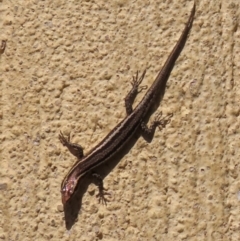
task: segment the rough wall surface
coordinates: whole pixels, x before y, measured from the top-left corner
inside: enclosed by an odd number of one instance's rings
[[[111,195],[106,207],[96,200],[97,188],[91,181],[86,180],[80,206],[70,213],[64,212],[61,202],[60,187],[62,180],[76,159],[59,143],[58,136],[60,129],[65,134],[71,133],[72,140],[82,145],[85,153],[95,146],[125,115],[124,98],[131,87],[129,82],[136,71],[149,67],[143,84],[150,86],[180,35],[194,2],[181,0],[165,1],[148,0],[130,1],[126,0],[98,1],[55,0],[51,1],[28,0],[1,0],[0,5],[0,45],[6,41],[6,49],[0,53],[1,108],[0,131],[1,144],[0,161],[0,240],[28,241],[37,240],[216,240],[240,240],[240,216],[240,127],[240,31],[239,27],[240,11],[239,1],[196,1],[196,11],[194,23],[185,47],[176,63],[168,82],[165,95],[158,110],[164,114],[173,113],[172,121],[161,131],[157,130],[151,143],[147,143],[141,136],[135,144],[110,172],[104,174],[104,184]],[[144,93],[140,93],[135,103],[139,101]]]

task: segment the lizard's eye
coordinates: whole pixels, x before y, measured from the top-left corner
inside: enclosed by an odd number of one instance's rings
[[[62,198],[62,202],[65,206],[66,203],[70,198],[74,192],[74,190],[76,182],[75,180],[68,180],[64,185],[61,190]]]

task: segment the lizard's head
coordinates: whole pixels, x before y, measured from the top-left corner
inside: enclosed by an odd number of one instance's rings
[[[77,182],[76,179],[71,178],[67,180],[64,180],[61,187],[62,201],[62,202],[64,206],[73,194],[75,190]]]

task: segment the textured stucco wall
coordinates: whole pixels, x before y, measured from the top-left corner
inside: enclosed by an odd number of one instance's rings
[[[174,113],[172,120],[162,131],[157,130],[152,143],[147,143],[141,136],[132,149],[111,169],[108,164],[99,171],[105,176],[104,185],[111,194],[108,206],[101,205],[96,198],[97,187],[87,179],[83,186],[81,203],[65,214],[61,205],[60,184],[75,159],[59,142],[58,137],[60,129],[66,134],[71,132],[73,141],[81,144],[86,152],[96,145],[125,115],[124,98],[131,87],[130,80],[137,70],[148,69],[144,83],[150,86],[179,37],[193,5],[193,1],[158,1],[154,0],[124,1],[67,1],[63,0],[41,1],[1,0],[0,5],[0,41],[7,40],[6,49],[0,56],[1,103],[0,216],[0,240],[28,241],[37,240],[221,240],[240,240],[240,234],[240,147],[239,115],[240,111],[240,9],[239,0],[225,1],[196,0],[196,12],[193,27],[185,47],[176,63],[168,82],[164,98],[159,108],[165,114]],[[69,219],[71,224],[67,227],[64,219]],[[135,103],[142,99],[142,92]]]

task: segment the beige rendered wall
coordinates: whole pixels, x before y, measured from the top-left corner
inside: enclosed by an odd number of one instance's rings
[[[159,108],[164,114],[173,113],[172,121],[161,131],[157,130],[152,143],[147,143],[141,136],[131,149],[105,177],[104,184],[111,194],[107,207],[97,202],[97,187],[87,179],[80,204],[70,212],[64,212],[61,201],[60,188],[62,180],[76,159],[59,143],[58,136],[60,130],[67,134],[71,131],[73,141],[81,144],[86,152],[95,146],[121,120],[125,117],[124,98],[131,87],[130,80],[137,70],[148,69],[144,83],[150,86],[179,37],[193,5],[193,1],[175,0],[171,1],[141,0],[137,1],[119,0],[108,1],[38,0],[1,0],[0,5],[0,44],[6,39],[6,49],[0,53],[1,106],[0,205],[0,240],[14,241],[75,240],[240,240],[240,127],[240,31],[239,27],[240,13],[239,0],[225,1],[214,1],[206,0],[196,1],[196,11],[194,23],[185,47],[176,63],[168,82],[164,98]],[[140,93],[135,103],[139,101],[144,93]],[[66,219],[71,223],[66,225]]]

